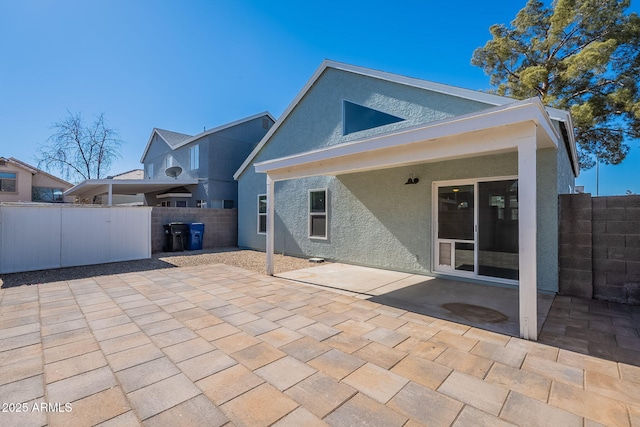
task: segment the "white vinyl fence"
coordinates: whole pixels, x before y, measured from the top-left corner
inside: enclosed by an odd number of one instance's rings
[[[149,258],[151,257],[151,207],[114,207],[43,204],[0,204],[0,273],[9,273],[104,263]]]

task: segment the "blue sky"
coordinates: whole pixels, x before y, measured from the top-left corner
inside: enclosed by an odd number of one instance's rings
[[[325,58],[476,90],[490,90],[489,79],[479,68],[470,65],[471,52],[489,39],[489,25],[510,22],[527,0],[497,0],[485,2],[385,1],[340,1],[306,2],[302,1],[196,0],[171,1],[113,0],[72,1],[56,0],[0,0],[0,156],[17,158],[36,165],[37,148],[52,133],[50,124],[66,116],[66,111],[79,112],[87,119],[104,112],[107,124],[116,129],[125,143],[121,159],[113,163],[111,174],[139,168],[141,154],[154,127],[192,134],[266,110],[279,116]],[[640,182],[636,171],[640,165],[640,144],[634,143],[630,155],[621,166],[600,166],[600,194],[624,194],[627,189],[640,194]],[[595,195],[595,170],[583,171],[577,182]]]

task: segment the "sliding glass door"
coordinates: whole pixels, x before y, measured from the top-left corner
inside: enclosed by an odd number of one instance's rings
[[[517,179],[504,179],[493,181],[480,180],[469,182],[459,182],[436,184],[433,191],[437,196],[437,202],[434,206],[434,214],[436,218],[434,271],[464,276],[484,276],[512,281],[518,280],[518,214]]]

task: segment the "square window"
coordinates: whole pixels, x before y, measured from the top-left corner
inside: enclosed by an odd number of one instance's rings
[[[16,185],[17,177],[16,173],[4,172],[0,172],[0,192],[4,192],[15,193],[16,191]]]

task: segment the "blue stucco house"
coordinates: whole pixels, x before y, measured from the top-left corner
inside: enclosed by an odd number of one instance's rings
[[[518,100],[325,60],[235,174],[239,188],[238,246],[267,251],[267,274],[273,274],[273,252],[309,257],[313,256],[354,264],[519,288],[521,337],[537,339],[536,291],[558,291],[558,194],[574,192],[574,180],[579,171],[570,113],[543,106],[539,99]]]
[[[237,208],[237,184],[233,178],[233,173],[246,158],[276,121],[267,111],[207,130],[196,135],[191,135],[155,128],[152,132],[141,158],[144,168],[144,179],[165,181],[176,177],[176,186],[155,191],[145,192],[146,204],[150,206],[227,208]]]

